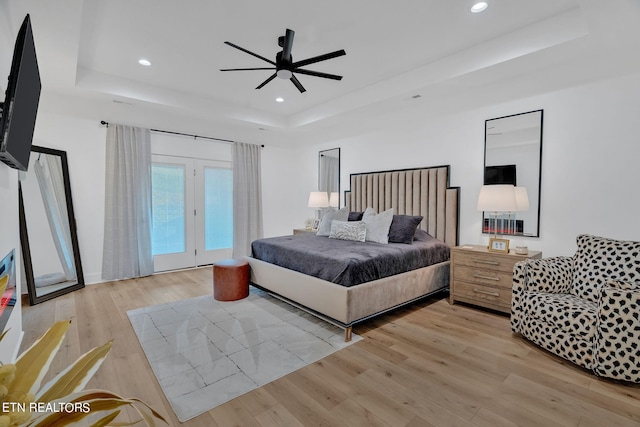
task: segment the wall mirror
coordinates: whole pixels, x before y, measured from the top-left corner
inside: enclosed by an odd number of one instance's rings
[[[324,150],[319,152],[319,174],[318,191],[327,191],[330,202],[330,205],[334,207],[340,207],[339,197],[340,177],[340,148],[333,148],[335,149]]]
[[[82,270],[75,223],[66,152],[37,146],[32,146],[28,172],[20,174],[19,191],[19,204],[20,234],[25,276],[31,306],[84,287],[84,280]]]
[[[512,184],[518,187],[524,187],[528,196],[528,209],[516,212],[501,215],[497,221],[493,221],[493,215],[489,212],[483,212],[483,233],[513,234],[530,237],[539,237],[540,210],[541,167],[543,120],[543,109],[529,112],[492,119],[485,121],[485,135],[484,184]]]

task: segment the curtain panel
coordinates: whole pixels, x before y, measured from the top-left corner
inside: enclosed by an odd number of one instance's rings
[[[110,123],[107,131],[106,152],[105,217],[102,278],[106,280],[115,280],[147,276],[153,273],[153,259],[151,247],[151,163],[150,130]]]
[[[233,253],[234,258],[250,255],[252,241],[263,236],[261,181],[261,149],[258,145],[235,142],[233,146],[233,210],[234,214]]]

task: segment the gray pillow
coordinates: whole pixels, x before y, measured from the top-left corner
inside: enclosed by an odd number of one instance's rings
[[[390,243],[400,243],[411,244],[413,240],[418,226],[424,217],[422,216],[394,215],[390,227],[388,239]]]
[[[393,218],[393,209],[389,209],[377,215],[373,209],[373,208],[368,207],[363,214],[363,222],[365,222],[367,231],[366,236],[366,241],[370,241],[380,243],[387,244],[390,226]]]
[[[347,221],[349,213],[348,207],[344,207],[337,211],[328,209],[324,214],[321,222],[318,228],[317,236],[329,236],[331,229],[331,224],[333,220]]]
[[[354,211],[350,212],[349,213],[348,221],[361,221],[363,216],[363,213],[365,212],[352,212]]]
[[[366,224],[362,221],[344,221],[334,220],[332,223],[329,238],[354,241],[365,242],[366,236]]]

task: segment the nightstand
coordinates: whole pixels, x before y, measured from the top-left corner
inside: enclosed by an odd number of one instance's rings
[[[294,235],[301,234],[316,234],[318,230],[309,229],[303,228],[299,228],[301,229],[294,229],[293,232]]]
[[[512,249],[508,254],[488,251],[487,247],[478,245],[464,245],[451,248],[450,281],[450,304],[460,301],[510,314],[513,271],[515,263],[528,259],[540,259],[543,253],[539,251],[531,251],[526,255],[516,255]]]

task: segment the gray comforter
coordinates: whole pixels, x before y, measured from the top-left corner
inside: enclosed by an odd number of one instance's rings
[[[384,244],[369,242],[357,242],[335,239],[308,234],[275,237],[256,240],[252,244],[252,256],[257,259],[348,287],[424,267],[449,260],[449,247],[443,242],[424,233],[411,244],[394,243]]]

